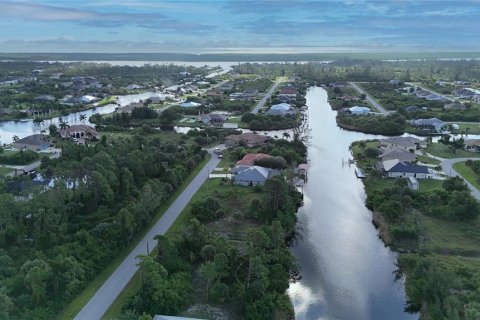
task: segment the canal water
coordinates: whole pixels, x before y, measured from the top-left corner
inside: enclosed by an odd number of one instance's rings
[[[111,104],[100,107],[93,109],[71,113],[67,115],[46,120],[40,125],[35,125],[31,119],[18,121],[0,121],[0,145],[12,143],[14,135],[20,138],[20,139],[33,134],[40,133],[43,129],[48,133],[48,127],[52,124],[59,125],[60,122],[64,121],[68,123],[68,125],[83,124],[92,125],[88,120],[90,116],[97,113],[102,114],[107,114],[113,112],[118,105]],[[146,92],[144,93],[118,96],[118,102],[121,107],[141,100],[146,100],[154,94],[153,92]],[[87,120],[80,120],[80,115],[86,115]]]
[[[403,320],[418,319],[418,315],[414,315],[404,312],[406,298],[403,280],[395,280],[396,262],[396,254],[386,247],[378,237],[378,233],[373,225],[371,212],[364,206],[366,196],[362,182],[356,178],[354,171],[355,167],[343,163],[352,157],[348,148],[353,141],[374,138],[378,136],[346,131],[337,127],[335,119],[336,114],[328,104],[326,91],[321,88],[311,88],[306,96],[309,113],[309,123],[311,130],[308,155],[310,166],[307,183],[304,188],[305,197],[304,206],[299,210],[298,217],[299,236],[292,250],[301,269],[302,280],[290,286],[289,293],[295,309],[296,319],[303,320]]]

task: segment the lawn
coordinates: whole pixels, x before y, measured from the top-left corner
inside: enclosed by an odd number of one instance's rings
[[[418,155],[417,158],[418,161],[424,163],[439,166],[441,162],[438,160],[425,155]]]
[[[432,143],[431,145],[430,143],[426,149],[426,152],[435,156],[443,158],[458,158],[479,157],[480,159],[480,153],[476,152],[471,152],[460,149],[455,152],[449,149],[449,146],[442,143]]]
[[[454,130],[453,133],[461,133],[476,134],[480,134],[480,123],[461,123],[453,122],[451,123],[455,123],[459,125],[459,129],[458,130]]]
[[[5,176],[13,171],[11,168],[7,167],[0,166],[0,177],[5,177]]]
[[[158,209],[156,215],[142,234],[138,235],[136,241],[134,241],[116,258],[94,279],[89,284],[70,304],[66,306],[62,313],[59,315],[58,319],[62,320],[73,319],[75,316],[83,307],[123,261],[138,243],[158,220],[170,206],[186,188],[190,183],[211,158],[209,154],[191,173],[187,180],[182,185],[170,198],[169,200]]]
[[[477,176],[473,170],[467,166],[465,162],[459,162],[454,164],[453,165],[453,169],[457,171],[462,177],[470,183],[478,190],[480,190],[480,184]]]

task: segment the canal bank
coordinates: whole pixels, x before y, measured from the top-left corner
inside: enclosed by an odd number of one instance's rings
[[[366,194],[362,183],[355,175],[355,166],[348,164],[347,160],[351,158],[349,147],[353,141],[378,138],[378,136],[343,130],[336,125],[336,112],[331,110],[326,91],[320,88],[311,88],[306,95],[309,111],[309,123],[311,130],[308,156],[310,164],[309,179],[304,189],[305,194],[304,205],[298,212],[298,238],[292,250],[300,267],[302,279],[290,286],[289,293],[295,309],[296,319],[389,320],[403,320],[418,319],[418,315],[413,315],[403,311],[406,299],[403,281],[395,279],[396,265],[396,254],[384,245],[378,236],[378,232],[372,223],[372,213],[365,206]]]

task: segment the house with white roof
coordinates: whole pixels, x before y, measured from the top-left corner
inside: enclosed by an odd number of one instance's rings
[[[272,105],[270,109],[267,112],[267,114],[285,116],[289,116],[295,114],[295,112],[289,103],[281,103],[280,104]]]
[[[351,114],[354,115],[366,115],[371,113],[371,112],[370,108],[362,106],[355,106],[348,109]]]
[[[193,108],[198,107],[202,105],[201,103],[196,103],[198,102],[189,101],[191,102],[185,102],[180,104],[181,107],[184,108]]]

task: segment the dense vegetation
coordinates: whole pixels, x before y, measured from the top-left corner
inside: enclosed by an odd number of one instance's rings
[[[296,127],[299,123],[297,119],[289,117],[277,115],[259,114],[248,113],[241,117],[242,122],[247,123],[250,130],[258,131],[271,130],[279,130],[288,129]]]
[[[0,164],[13,165],[25,165],[35,161],[39,159],[39,155],[35,151],[29,150],[21,150],[18,152],[10,152],[4,151],[2,150],[4,149],[0,150]]]
[[[406,122],[404,117],[398,113],[391,114],[386,116],[380,115],[366,115],[360,116],[350,115],[346,113],[340,112],[337,115],[337,122],[340,127],[350,130],[360,131],[365,133],[389,135],[399,135],[404,133]]]
[[[406,289],[408,297],[408,311],[421,312],[424,319],[457,319],[476,320],[480,315],[480,265],[476,259],[479,253],[480,241],[477,232],[479,221],[480,207],[463,180],[457,177],[438,182],[420,179],[420,185],[433,185],[433,188],[413,192],[408,186],[404,178],[386,182],[370,164],[376,160],[376,155],[370,154],[371,143],[358,143],[353,146],[355,158],[359,160],[359,165],[370,175],[365,181],[367,196],[367,206],[374,211],[374,220],[384,241],[400,251],[398,259],[399,270],[406,275]]]
[[[41,172],[54,180],[54,186],[43,192],[33,194],[32,200],[16,201],[14,195],[3,192],[8,185],[15,182],[6,181],[0,196],[0,299],[3,319],[53,319],[58,311],[68,302],[149,224],[157,209],[180,185],[188,175],[204,158],[204,153],[197,144],[185,144],[178,138],[179,143],[166,142],[158,135],[146,135],[105,140],[93,146],[84,146],[65,143],[62,148],[62,157],[55,160],[44,159]]]

